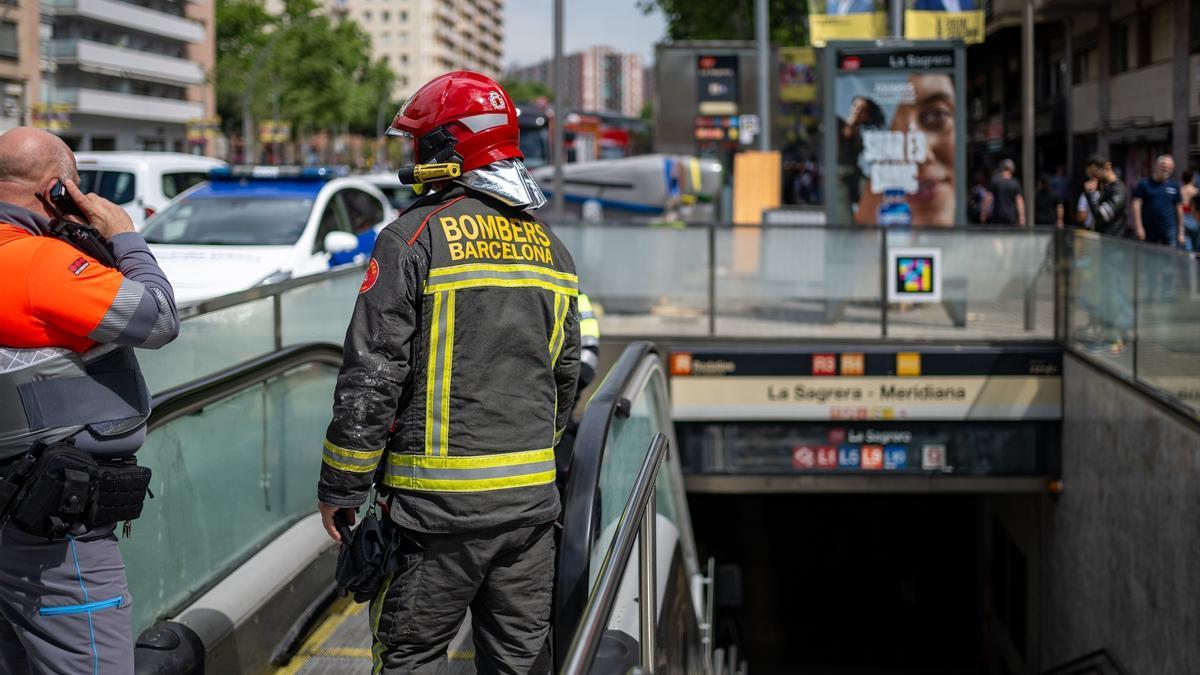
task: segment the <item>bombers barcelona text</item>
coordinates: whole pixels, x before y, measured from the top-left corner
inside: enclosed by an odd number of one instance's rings
[[[438,219],[448,242],[449,253],[452,260],[497,260],[528,261],[553,265],[553,259],[550,247],[551,241],[539,222],[511,219],[491,214],[465,214],[457,217],[445,216]]]

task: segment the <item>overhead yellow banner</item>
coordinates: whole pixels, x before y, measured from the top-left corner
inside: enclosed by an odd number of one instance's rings
[[[828,40],[867,40],[885,37],[887,33],[887,16],[884,11],[839,14],[830,14],[810,13],[810,34],[812,46],[823,48]]]
[[[960,39],[969,44],[984,42],[985,24],[985,14],[980,4],[965,0],[958,0],[950,2],[943,0],[917,0],[905,13],[905,37],[916,40],[929,39],[949,40]]]

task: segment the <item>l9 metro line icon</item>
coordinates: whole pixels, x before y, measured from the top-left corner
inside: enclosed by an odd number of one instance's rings
[[[891,248],[888,252],[888,300],[892,303],[933,303],[942,301],[942,269],[941,250],[934,248]]]

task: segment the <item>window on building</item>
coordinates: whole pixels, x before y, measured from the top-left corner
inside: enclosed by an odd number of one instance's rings
[[[1200,53],[1200,10],[1193,5],[1189,8],[1190,38],[1190,53]]]
[[[1148,38],[1148,63],[1157,63],[1170,61],[1173,57],[1174,43],[1174,15],[1172,3],[1165,2],[1156,6],[1150,11],[1148,19],[1143,19],[1143,23],[1149,25]],[[1197,10],[1193,9],[1193,13]]]
[[[408,21],[408,13],[405,11],[400,11],[399,14],[399,21],[404,22]]]
[[[385,10],[381,12],[381,21],[386,22],[390,21],[391,15],[389,11]]]
[[[0,57],[14,58],[18,58],[19,52],[17,34],[17,27],[15,23],[5,21],[0,23]]]
[[[1130,52],[1131,31],[1129,22],[1125,22],[1114,25],[1111,30],[1111,37],[1110,46],[1111,50],[1110,61],[1110,73],[1115,75],[1131,69]]]
[[[1073,83],[1078,84],[1094,79],[1096,53],[1094,48],[1090,47],[1089,48],[1077,50],[1074,54],[1072,79]]]
[[[371,11],[367,10],[368,11],[364,11],[362,17],[363,21],[367,22],[371,21],[372,17],[372,15]]]

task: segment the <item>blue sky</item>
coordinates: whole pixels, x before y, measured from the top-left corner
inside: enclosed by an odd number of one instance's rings
[[[636,7],[635,0],[564,0],[564,50],[568,53],[596,45],[609,45],[621,51],[641,54],[647,66],[652,62],[655,43],[665,36],[666,31],[664,17],[658,11],[646,16]],[[554,0],[507,0],[505,4],[505,20],[504,67],[514,64],[526,65],[550,56],[553,48],[552,16]]]

